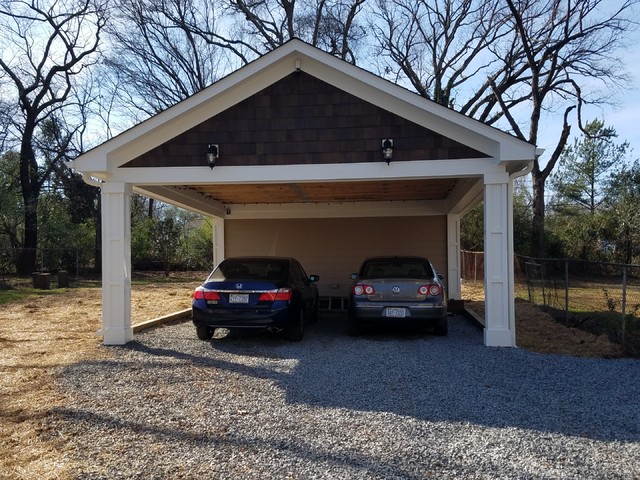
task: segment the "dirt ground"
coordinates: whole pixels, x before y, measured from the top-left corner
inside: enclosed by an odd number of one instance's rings
[[[42,438],[44,419],[50,409],[64,404],[65,399],[55,390],[54,377],[57,368],[84,360],[109,357],[109,350],[101,345],[101,338],[96,335],[101,323],[101,290],[94,288],[70,288],[62,293],[35,295],[0,306],[0,479],[67,479],[65,468],[68,464],[64,441],[44,442]],[[193,289],[198,282],[150,284],[132,287],[132,320],[134,324],[170,313],[189,308]]]
[[[568,355],[582,357],[615,358],[623,356],[623,350],[619,344],[613,342],[605,335],[596,335],[589,332],[559,323],[550,315],[531,303],[516,299],[515,303],[516,325],[516,339],[518,347],[541,353]],[[484,291],[476,292],[474,288],[463,288],[463,296],[465,300],[465,308],[477,313],[480,317],[484,317]]]
[[[64,405],[65,399],[54,387],[55,371],[60,367],[84,360],[106,358],[110,355],[109,349],[102,346],[96,332],[101,326],[101,290],[95,287],[71,287],[61,292],[37,294],[0,306],[0,479],[65,479],[70,460],[66,453],[64,439],[43,441],[43,420],[51,408]],[[605,337],[593,335],[558,323],[534,306],[524,302],[516,302],[516,326],[518,346],[532,351],[591,357],[613,358],[621,355],[620,348]],[[190,295],[199,281],[154,282],[132,287],[132,319],[134,324],[190,307]],[[466,306],[483,316],[484,296],[481,286],[465,285],[462,291]]]

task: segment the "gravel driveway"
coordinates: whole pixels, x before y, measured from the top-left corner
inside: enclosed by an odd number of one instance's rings
[[[318,324],[310,326],[303,341],[295,344],[267,334],[232,334],[206,342],[197,340],[191,322],[169,325],[138,334],[135,341],[124,347],[111,347],[113,360],[80,363],[60,372],[59,386],[69,397],[67,407],[54,410],[48,425],[50,434],[62,437],[69,448],[67,460],[80,465],[74,473],[81,479],[177,479],[428,479],[565,478],[640,479],[640,360],[599,360],[537,354],[518,349],[483,347],[482,331],[461,317],[452,317],[448,338],[409,332],[394,334],[379,332],[356,338],[347,337],[342,316],[325,313]]]

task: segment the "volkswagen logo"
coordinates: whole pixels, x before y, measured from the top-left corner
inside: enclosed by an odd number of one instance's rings
[[[241,290],[243,288],[243,284],[241,283],[237,283],[235,287],[237,288],[235,289]]]
[[[398,286],[394,286],[392,289],[392,293],[395,294],[399,294],[400,292],[400,287]]]

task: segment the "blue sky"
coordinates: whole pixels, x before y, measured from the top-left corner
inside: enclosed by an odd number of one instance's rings
[[[628,89],[620,92],[614,92],[613,99],[616,105],[587,109],[583,114],[583,122],[598,118],[604,121],[607,127],[613,127],[619,136],[614,142],[618,144],[628,140],[631,150],[628,160],[632,161],[640,157],[640,64],[637,60],[640,47],[640,28],[631,34],[629,48],[620,54],[625,64],[625,68],[632,78]],[[541,158],[542,164],[552,151],[556,144],[562,119],[562,111],[552,118],[547,119],[548,129],[541,128],[538,146],[546,149],[546,154]],[[577,117],[574,113],[571,118],[572,122],[572,130],[570,140],[571,144],[574,138],[580,137],[580,132],[577,126]]]

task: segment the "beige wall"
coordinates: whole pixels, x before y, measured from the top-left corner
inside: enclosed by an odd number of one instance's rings
[[[242,220],[226,219],[225,224],[225,256],[262,255],[293,256],[301,262],[308,274],[320,274],[319,290],[321,295],[347,296],[350,284],[350,274],[356,272],[361,262],[368,256],[387,255],[416,255],[428,257],[440,273],[447,273],[446,215],[417,217],[290,219]]]

